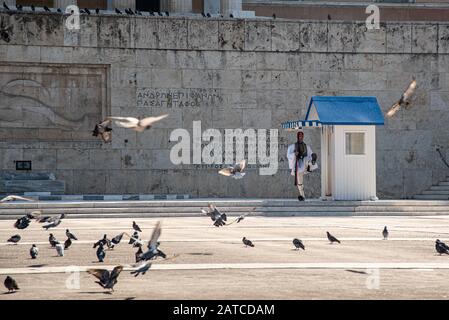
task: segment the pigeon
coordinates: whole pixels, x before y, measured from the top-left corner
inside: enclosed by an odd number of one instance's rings
[[[113,249],[115,245],[118,245],[123,237],[124,233],[125,234],[127,233],[123,232],[122,233],[113,238],[112,237],[111,243],[111,247],[109,248]]]
[[[11,277],[9,276],[7,276],[4,282],[5,287],[7,288],[9,293],[12,292],[16,291],[14,290],[19,290],[19,288],[16,281]]]
[[[58,256],[63,257],[64,255],[64,246],[62,244],[58,243],[57,243],[55,247],[57,252]]]
[[[123,270],[123,266],[116,266],[110,273],[108,270],[104,269],[88,269],[87,271],[88,273],[94,275],[97,279],[101,280],[95,282],[97,283],[105,289],[111,289],[111,291],[114,291],[114,287],[117,282],[118,277],[122,270]]]
[[[61,219],[62,219],[64,214],[61,215],[61,216],[55,219],[51,219],[52,221],[52,222],[46,225],[42,226],[42,228],[45,228],[47,230],[51,228],[55,228],[56,227],[62,222]]]
[[[162,16],[164,15],[160,12],[157,12],[159,16],[163,17]]]
[[[449,248],[446,244],[442,242],[438,239],[437,239],[435,243],[435,248],[437,252],[441,255],[442,254],[449,254]]]
[[[158,240],[161,234],[161,225],[160,221],[158,221],[154,230],[153,231],[152,235],[147,247],[148,247],[148,251],[147,251],[139,256],[140,261],[144,260],[145,261],[150,260],[159,256],[163,257],[161,258],[166,258],[166,255],[160,250],[158,248],[160,244]]]
[[[169,16],[169,12],[167,11],[165,11],[166,16],[168,17]]]
[[[154,117],[148,117],[141,119],[139,119],[131,117],[109,117],[108,120],[114,120],[117,125],[124,128],[132,129],[138,132],[142,132],[146,130],[150,129],[153,124],[169,116],[168,114],[165,114],[160,116]]]
[[[102,139],[104,143],[108,143],[112,141],[112,129],[110,126],[112,122],[111,120],[105,120],[101,122],[97,124],[96,123],[94,130],[92,131],[92,135],[96,137],[98,136]]]
[[[66,229],[66,235],[69,239],[74,240],[78,240],[76,236],[69,231],[69,229]]]
[[[236,220],[237,223],[239,223],[243,220],[244,220],[245,215],[240,215]]]
[[[80,14],[85,14],[86,12],[82,9],[79,10]]]
[[[31,4],[30,6],[32,11],[35,12],[35,6]]]
[[[203,12],[201,13],[202,17],[206,17],[206,14]]]
[[[118,8],[115,8],[115,13],[119,14],[123,14],[122,13]]]
[[[234,18],[233,14],[230,14],[230,18]]]
[[[39,251],[36,245],[34,243],[30,249],[30,255],[32,259],[36,259],[38,255],[38,251]]]
[[[62,13],[62,10],[59,8],[57,8],[57,12],[60,13]]]
[[[297,251],[298,250],[300,249],[300,248],[304,250],[305,250],[305,246],[304,245],[300,239],[295,238],[294,240],[293,238],[293,243]]]
[[[3,7],[7,10],[9,11],[10,9],[4,1],[3,3]]]
[[[15,235],[14,235],[7,240],[7,242],[10,242],[16,244],[21,240],[21,236],[17,234]]]
[[[329,13],[327,16],[328,21],[329,20],[331,20],[331,17]]]
[[[138,231],[135,231],[132,237],[130,237],[130,239],[128,243],[129,244],[135,244],[136,242],[140,242],[139,239],[139,235]]]
[[[95,9],[96,14],[99,14],[100,13],[100,9],[98,8]]]
[[[210,216],[211,220],[214,221],[214,226],[218,227],[226,225],[227,217],[225,213],[221,214],[214,205],[210,203],[209,206],[208,204],[210,210],[209,212],[203,209],[202,210],[203,213],[209,216]]]
[[[84,10],[89,16],[91,14],[90,10],[88,8],[84,8]]]
[[[212,16],[210,15],[212,14],[208,13],[205,15],[209,18]]]
[[[140,245],[139,248],[135,254],[135,259],[137,264],[140,260],[141,262],[141,258],[142,252],[143,254],[142,248]]]
[[[389,233],[387,229],[387,226],[385,226],[382,233],[384,241],[385,240],[387,240],[389,235]]]
[[[52,233],[50,233],[49,238],[49,242],[51,246],[51,247],[55,247],[57,243],[58,245],[59,243],[56,239]]]
[[[132,225],[134,230],[139,232],[143,232],[142,231],[138,225],[137,225],[135,221],[133,221],[133,225]]]
[[[154,16],[154,12],[150,10],[149,13],[151,16]]]
[[[152,263],[148,261],[148,262],[143,263],[140,265],[136,267],[138,268],[130,273],[136,277],[140,275],[140,274],[145,275],[145,274],[151,267]]]
[[[331,243],[336,242],[340,243],[340,241],[329,233],[328,231],[327,233],[327,237],[328,239]]]
[[[64,242],[64,249],[68,249],[72,244],[72,242],[70,238],[66,238],[68,239]]]
[[[31,221],[27,216],[26,216],[19,219],[15,222],[14,227],[18,229],[24,229],[28,227]]]
[[[250,246],[250,247],[254,247],[254,244],[249,240],[245,237],[243,237],[242,241],[245,245],[245,247]]]
[[[23,9],[23,5],[19,4],[17,4],[16,7],[18,11],[22,11]]]
[[[272,19],[276,19],[276,14],[273,13],[272,17],[274,18]]]
[[[408,87],[401,97],[397,102],[392,105],[386,114],[387,117],[391,117],[402,107],[407,107],[410,105],[410,101],[414,93],[417,86],[417,82],[415,78],[413,77]]]
[[[30,219],[35,219],[37,220],[41,217],[42,211],[34,211],[32,212],[27,214],[26,216]]]
[[[96,252],[97,257],[99,262],[104,262],[104,260],[106,253],[104,250],[103,244],[100,243]]]
[[[35,201],[32,199],[23,197],[14,195],[10,195],[0,200],[1,203],[11,201],[16,201],[20,200],[25,201]]]
[[[221,169],[218,173],[225,176],[232,177],[235,179],[239,179],[243,178],[246,173],[243,172],[245,168],[246,164],[246,160],[243,160],[233,166],[231,166],[227,168]]]
[[[103,238],[95,243],[93,247],[94,248],[95,248],[99,245],[101,244],[101,245],[110,247],[111,244],[109,243],[111,242],[108,238],[107,240],[107,236],[108,235],[104,234]]]
[[[47,6],[43,6],[44,10],[47,12],[51,12],[51,11]]]

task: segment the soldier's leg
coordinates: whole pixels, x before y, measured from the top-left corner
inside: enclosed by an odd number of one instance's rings
[[[297,187],[299,192],[299,196],[303,198],[304,198],[304,193],[303,178],[304,174],[298,172],[297,175]]]

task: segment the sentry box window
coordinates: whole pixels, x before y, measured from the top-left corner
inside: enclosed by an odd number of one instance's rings
[[[365,153],[365,133],[363,132],[346,132],[345,136],[346,150],[346,154],[349,155],[364,155]]]
[[[32,161],[15,161],[16,165],[16,170],[31,170],[32,167],[31,162]]]

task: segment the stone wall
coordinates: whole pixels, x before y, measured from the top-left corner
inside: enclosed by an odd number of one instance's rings
[[[449,25],[435,23],[381,24],[381,30],[366,30],[364,23],[219,19],[97,16],[82,16],[80,31],[68,31],[60,14],[0,14],[0,26],[3,36],[0,40],[0,93],[14,101],[0,100],[0,132],[0,170],[15,170],[14,160],[33,160],[33,171],[51,172],[66,184],[66,194],[91,193],[187,193],[198,196],[294,197],[296,193],[288,169],[285,155],[287,145],[293,142],[294,134],[280,130],[280,122],[304,117],[308,101],[312,95],[375,95],[384,111],[399,97],[414,74],[420,83],[415,102],[409,110],[401,111],[377,130],[377,157],[378,193],[381,198],[404,198],[420,192],[444,177],[449,171],[438,157],[433,145],[440,144],[449,158]],[[279,147],[280,169],[275,176],[259,176],[257,168],[250,168],[244,180],[234,180],[217,175],[217,168],[192,165],[174,166],[169,159],[170,148],[176,143],[169,141],[170,133],[177,128],[191,129],[194,120],[201,120],[203,130],[210,128],[279,128]],[[89,134],[94,123],[107,115],[126,116],[158,115],[165,113],[171,116],[143,134],[114,127],[112,144],[103,144]],[[319,172],[306,178],[306,196],[319,196]],[[320,147],[319,129],[308,129],[305,138],[317,152]],[[33,106],[47,111],[35,117],[28,113]]]

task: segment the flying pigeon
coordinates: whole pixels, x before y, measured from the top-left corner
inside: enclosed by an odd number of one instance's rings
[[[336,242],[340,243],[340,241],[329,233],[328,231],[327,233],[327,237],[328,239],[331,243]]]
[[[136,267],[138,268],[130,273],[136,277],[140,275],[140,274],[145,275],[147,271],[151,268],[152,263],[148,261],[148,262],[143,263],[140,265]]]
[[[227,168],[221,169],[218,173],[225,176],[229,177],[233,177],[235,179],[239,179],[243,178],[246,173],[244,172],[243,172],[246,166],[246,160],[243,160],[233,166],[231,166]]]
[[[112,237],[111,243],[111,247],[109,248],[113,249],[115,245],[118,245],[123,237],[124,233],[125,234],[127,233],[123,232],[122,233],[113,238]]]
[[[449,254],[449,248],[446,244],[442,242],[438,239],[437,239],[435,243],[435,248],[437,252],[441,255],[442,254]]]
[[[72,242],[70,238],[66,238],[68,239],[64,242],[64,249],[68,249],[72,244]]]
[[[10,242],[16,244],[21,240],[21,236],[17,234],[15,235],[14,235],[7,240],[7,242]]]
[[[132,129],[138,132],[142,132],[146,130],[150,129],[153,124],[169,116],[168,114],[165,114],[160,116],[154,117],[148,117],[141,119],[139,119],[131,117],[109,117],[108,120],[114,120],[117,125],[124,128]]]
[[[137,240],[139,242],[140,242],[139,235],[138,231],[135,231],[132,237],[130,237],[130,239],[128,243],[129,244],[135,244]]]
[[[304,245],[300,239],[295,238],[294,240],[293,238],[293,243],[296,249],[299,250],[300,248],[304,250],[305,250],[305,246]]]
[[[27,216],[25,216],[19,219],[15,222],[14,227],[18,229],[24,229],[28,227],[31,221]]]
[[[111,245],[111,242],[108,238],[107,240],[107,236],[108,235],[104,234],[103,238],[95,243],[93,247],[94,248],[95,248],[99,245],[108,246],[108,249]]]
[[[57,243],[58,245],[59,243],[56,239],[52,233],[50,233],[49,238],[49,242],[51,246],[51,247],[55,247]]]
[[[208,206],[209,207],[209,211],[202,209],[202,212],[207,215],[210,216],[211,220],[214,221],[214,226],[218,227],[226,225],[227,217],[225,213],[221,214],[215,206],[216,205],[214,205],[210,203]]]
[[[38,255],[38,251],[39,251],[36,245],[34,243],[30,249],[30,255],[32,259],[36,259]]]
[[[163,257],[161,258],[166,258],[166,255],[160,250],[158,248],[160,244],[158,240],[161,234],[161,225],[160,221],[158,221],[154,229],[150,240],[148,244],[148,250],[144,253],[139,256],[140,261],[144,260],[145,261],[150,260],[159,256]]]
[[[4,282],[5,287],[8,289],[8,292],[14,292],[15,290],[19,290],[19,288],[16,281],[11,277],[9,276],[7,276]]]
[[[408,107],[410,104],[410,100],[412,97],[414,93],[417,86],[417,82],[415,78],[413,77],[411,82],[406,90],[398,101],[392,105],[386,114],[387,117],[391,117],[402,107]]]
[[[133,221],[133,225],[132,225],[134,230],[139,232],[143,232],[142,231],[138,225],[137,225],[135,221]]]
[[[61,219],[63,219],[65,215],[63,213],[61,216],[56,218],[52,218],[49,220],[47,220],[47,222],[50,221],[52,222],[46,225],[42,226],[42,228],[45,228],[47,230],[51,228],[55,228],[56,227],[62,222]]]
[[[143,252],[142,250],[142,246],[139,246],[139,248],[135,254],[135,259],[137,264],[140,260],[141,262],[141,256]]]
[[[387,229],[387,226],[385,226],[382,233],[384,241],[385,240],[387,240],[389,235],[389,233]]]
[[[245,247],[250,246],[250,247],[254,247],[254,244],[249,240],[245,237],[243,237],[242,241],[245,245]]]
[[[10,195],[0,200],[1,203],[11,201],[16,201],[20,200],[25,201],[35,201],[32,199],[23,197],[14,195]]]
[[[78,240],[76,236],[69,231],[69,229],[66,229],[66,235],[69,239],[74,240]]]
[[[94,275],[97,279],[101,280],[95,282],[97,283],[105,289],[111,289],[113,292],[114,290],[113,288],[117,282],[118,277],[122,270],[123,270],[123,266],[116,266],[110,273],[108,270],[104,269],[88,269],[87,271],[88,273]]]
[[[41,218],[42,211],[34,211],[32,212],[27,214],[26,216],[30,219],[34,219],[39,220],[40,216]]]
[[[64,255],[64,246],[62,244],[58,243],[57,243],[55,247],[57,252],[58,256],[63,257]]]
[[[103,142],[107,143],[112,141],[112,129],[110,126],[112,122],[112,121],[107,119],[95,125],[95,127],[93,131],[92,130],[92,135],[96,137],[100,136],[103,141]]]

